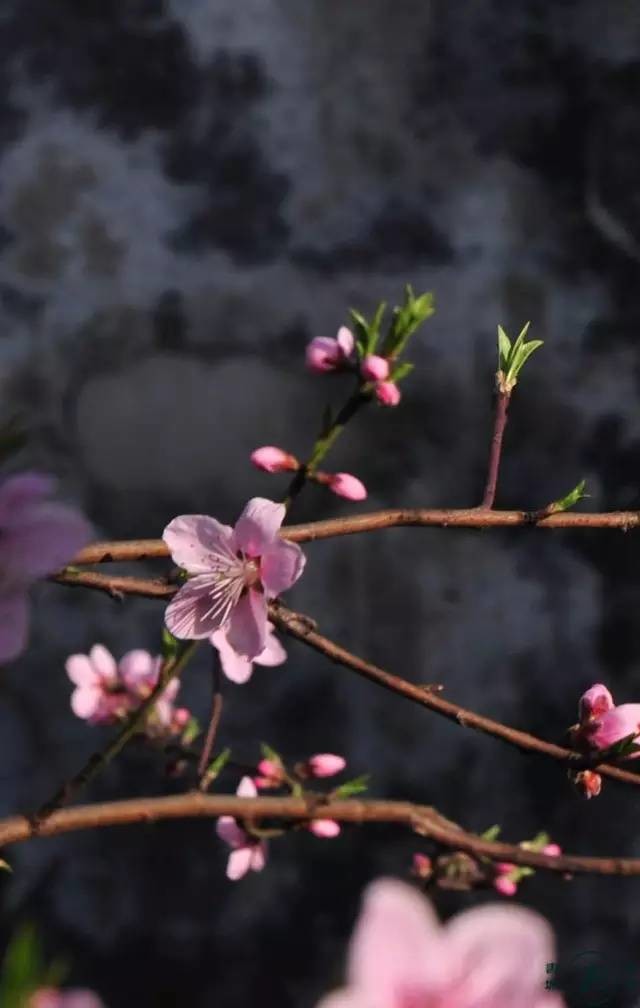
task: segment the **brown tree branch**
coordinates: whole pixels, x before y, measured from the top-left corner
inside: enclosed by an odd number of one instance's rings
[[[496,493],[498,476],[501,458],[503,438],[507,420],[507,413],[510,400],[510,393],[498,387],[496,402],[494,428],[491,444],[486,485],[481,508],[489,509],[493,507]]]
[[[72,831],[136,823],[149,823],[168,819],[206,818],[228,815],[253,821],[268,819],[281,819],[289,821],[308,821],[314,818],[328,818],[345,823],[398,823],[444,846],[480,857],[564,873],[640,876],[640,859],[586,857],[569,855],[553,857],[526,850],[519,846],[486,840],[451,823],[433,808],[401,801],[349,800],[329,800],[319,795],[302,798],[242,798],[191,792],[185,795],[126,800],[58,810],[41,823],[35,823],[23,816],[15,816],[0,820],[0,847],[37,837],[53,836]]]
[[[538,528],[551,529],[616,529],[627,531],[640,526],[640,511],[600,512],[591,513],[568,511],[555,513],[542,518],[537,517],[544,511],[505,511],[476,508],[458,509],[412,509],[402,508],[385,510],[301,524],[284,526],[281,531],[282,537],[290,541],[301,543],[395,527],[490,528],[510,528],[534,525]],[[72,565],[97,564],[112,561],[131,561],[169,557],[169,552],[163,540],[116,541],[95,543],[81,550],[72,561]]]

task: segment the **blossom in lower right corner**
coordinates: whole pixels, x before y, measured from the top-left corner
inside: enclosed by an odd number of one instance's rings
[[[31,995],[26,1008],[105,1008],[102,1000],[90,990],[80,989],[63,991],[48,987],[39,989]]]
[[[535,913],[521,907],[490,904],[458,914],[444,926],[440,925],[430,904],[414,888],[395,880],[383,879],[368,886],[349,950],[347,987],[324,998],[316,1008],[565,1008],[561,994],[545,991],[545,966],[555,958],[553,936],[548,923]]]
[[[603,684],[595,684],[582,695],[579,705],[580,723],[571,730],[573,742],[583,749],[592,750],[601,750],[609,748],[627,738],[633,737],[637,744],[640,733],[640,703],[630,703],[616,706],[608,689]],[[626,754],[626,758],[637,758],[640,754],[640,750]]]
[[[267,854],[266,842],[253,837],[239,825],[234,817],[228,816],[222,816],[217,820],[216,829],[218,836],[232,848],[228,859],[226,875],[231,881],[237,881],[250,871],[261,871],[265,866]],[[237,796],[248,798],[257,797],[257,790],[254,782],[248,777],[243,777],[236,791]]]

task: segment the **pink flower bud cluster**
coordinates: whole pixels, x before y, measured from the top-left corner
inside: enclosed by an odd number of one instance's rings
[[[354,334],[344,325],[339,330],[336,338],[316,337],[308,344],[306,352],[306,364],[313,373],[325,373],[343,370],[354,370],[355,366],[352,357],[355,346]],[[390,364],[387,358],[374,354],[368,354],[361,360],[360,373],[365,382],[373,383],[375,397],[381,405],[390,407],[397,406],[401,398],[400,390],[396,383],[389,380]]]
[[[493,887],[503,895],[511,897],[515,895],[522,876],[519,867],[513,863],[503,862],[497,862],[494,866],[496,872],[496,876],[493,881]],[[559,845],[555,843],[549,843],[541,848],[539,852],[551,857],[556,857],[561,855],[562,851]]]
[[[348,473],[343,472],[331,474],[319,471],[309,475],[313,481],[326,486],[335,494],[352,501],[360,501],[367,498],[367,490],[363,483],[356,477]],[[257,468],[270,473],[290,472],[297,471],[300,467],[300,463],[296,457],[275,446],[264,446],[255,450],[251,455],[251,461]]]

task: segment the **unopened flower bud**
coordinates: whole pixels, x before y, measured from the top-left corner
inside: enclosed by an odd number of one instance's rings
[[[493,880],[493,887],[504,896],[512,896],[516,894],[517,890],[517,883],[513,880],[505,876],[500,876]]]
[[[561,855],[562,851],[559,845],[555,843],[548,843],[541,849],[541,853],[548,856],[552,856],[556,857]]]
[[[602,784],[602,778],[598,773],[588,770],[584,770],[575,774],[573,778],[573,782],[580,794],[587,799],[600,795]]]
[[[375,394],[378,401],[381,405],[386,406],[393,407],[399,404],[401,397],[400,389],[393,381],[379,381],[375,387]]]
[[[333,776],[343,771],[346,766],[346,761],[342,756],[334,754],[316,754],[308,759],[306,766],[307,773],[312,777],[319,778],[324,778]]]
[[[274,788],[279,787],[284,779],[284,775],[282,766],[274,760],[262,759],[259,763],[257,768],[259,773],[254,779],[255,786],[261,789]]]
[[[250,457],[252,462],[257,468],[270,473],[277,473],[287,471],[296,471],[299,467],[299,462],[294,456],[275,446],[265,446],[254,450]]]
[[[317,838],[334,838],[340,834],[341,830],[340,826],[336,821],[328,819],[315,819],[309,825],[309,829]]]
[[[354,476],[348,473],[331,474],[327,486],[337,495],[352,501],[358,501],[366,499],[367,495],[367,490],[363,483]]]
[[[580,723],[583,724],[593,718],[596,718],[604,714],[614,706],[612,696],[609,690],[602,684],[595,684],[582,695],[579,704],[579,715]]]
[[[352,333],[348,328],[343,326],[339,330],[336,338],[316,337],[309,343],[306,349],[306,362],[309,369],[316,373],[324,373],[340,369],[346,364],[353,351],[355,341]]]
[[[361,374],[364,379],[368,381],[385,381],[388,377],[390,369],[389,363],[387,359],[381,356],[373,354],[366,355],[361,364]]]
[[[421,853],[414,853],[412,861],[412,873],[416,876],[423,879],[427,879],[431,877],[433,869],[431,860],[428,856]]]

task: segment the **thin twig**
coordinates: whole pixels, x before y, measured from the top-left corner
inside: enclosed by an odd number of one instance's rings
[[[495,499],[501,456],[503,438],[507,420],[507,412],[511,394],[498,388],[496,395],[496,402],[494,428],[491,445],[486,484],[481,509],[492,509]]]
[[[293,821],[327,818],[346,823],[402,823],[416,833],[449,848],[464,851],[473,855],[561,873],[635,876],[640,875],[640,859],[587,857],[567,855],[551,856],[526,850],[519,846],[486,840],[451,823],[433,808],[400,801],[351,800],[329,801],[318,795],[310,798],[242,798],[191,792],[183,795],[155,798],[145,798],[96,804],[54,811],[44,822],[36,823],[24,816],[15,816],[0,820],[0,847],[37,837],[53,836],[72,831],[118,825],[190,818],[206,818],[228,815],[240,820],[279,819]]]
[[[640,527],[640,511],[594,512],[558,512],[539,519],[540,509],[507,511],[485,510],[479,508],[453,509],[400,508],[390,509],[307,523],[284,526],[280,532],[281,537],[289,541],[303,543],[353,534],[366,533],[396,527],[484,528],[510,528],[532,526],[542,529],[615,529],[626,531]],[[135,540],[96,543],[86,547],[77,554],[71,565],[87,565],[113,561],[130,561],[169,557],[169,551],[162,540]],[[69,585],[74,579],[64,571],[51,578]],[[164,594],[165,585],[159,581],[154,581],[160,595]]]
[[[356,656],[339,645],[310,628],[307,617],[287,609],[278,600],[270,604],[269,616],[272,621],[280,630],[298,639],[334,662],[350,669],[387,690],[401,696],[429,709],[460,725],[479,731],[499,739],[527,753],[536,753],[566,763],[573,769],[578,770],[587,766],[602,775],[617,781],[640,786],[640,775],[614,766],[586,761],[584,755],[543,740],[466,709],[440,696],[430,688],[408,681]]]
[[[212,701],[209,725],[205,742],[198,765],[199,789],[206,792],[211,782],[207,773],[222,713],[223,702],[220,663],[217,652],[213,649],[212,680]]]
[[[197,642],[192,642],[184,648],[182,653],[176,660],[167,662],[161,670],[158,682],[149,695],[131,715],[114,738],[103,751],[93,754],[79,772],[61,786],[56,793],[33,814],[31,819],[37,827],[56,810],[67,804],[81,790],[94,780],[111,761],[117,756],[143,725],[147,714],[171,680],[180,674],[195,649]]]

